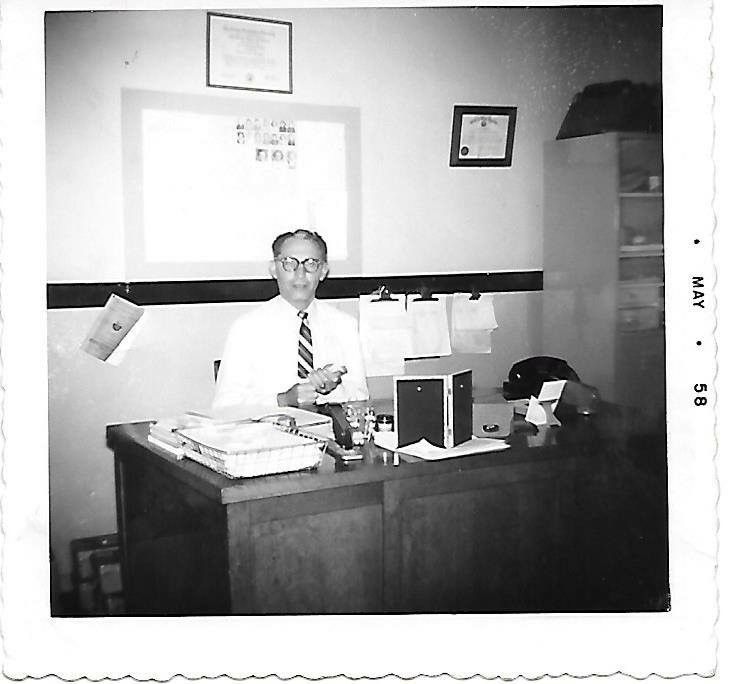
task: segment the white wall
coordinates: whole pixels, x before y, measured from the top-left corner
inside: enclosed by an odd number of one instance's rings
[[[120,119],[120,90],[124,87],[249,99],[360,107],[362,128],[363,274],[541,268],[541,160],[543,140],[554,138],[573,94],[589,83],[623,77],[647,80],[658,79],[657,44],[640,42],[637,22],[619,21],[620,13],[604,14],[601,22],[591,22],[591,10],[445,9],[245,11],[293,22],[294,94],[290,96],[205,88],[205,12],[107,12],[49,14],[47,19],[48,275],[50,281],[125,280]],[[518,120],[512,167],[505,169],[449,168],[448,162],[453,104],[518,105]]]
[[[573,94],[590,83],[625,78],[641,81],[659,81],[659,42],[647,39],[645,22],[616,10],[510,9],[459,9],[319,10],[241,11],[293,22],[294,95],[288,96],[215,89],[215,96],[357,107],[361,110],[363,274],[541,269],[542,257],[542,144],[557,132]],[[120,94],[122,87],[210,95],[205,86],[205,12],[141,11],[49,14],[47,21],[47,84],[48,282],[108,282],[125,280],[122,186]],[[68,545],[71,539],[115,530],[112,458],[104,443],[105,424],[151,418],[208,403],[212,391],[211,360],[218,357],[231,319],[247,305],[149,306],[144,334],[121,367],[113,368],[81,353],[77,348],[98,309],[55,310],[48,313],[49,367],[49,407],[52,545],[63,572],[69,571]],[[518,105],[518,121],[512,167],[505,169],[450,169],[448,163],[453,104]],[[499,330],[494,334],[493,355],[448,359],[441,368],[474,367],[477,387],[499,386],[513,361],[540,352],[540,293],[496,295]],[[371,389],[383,396],[391,386],[387,379],[375,379]],[[434,362],[410,363],[409,372],[432,371]],[[341,302],[346,309],[355,310],[354,302]]]

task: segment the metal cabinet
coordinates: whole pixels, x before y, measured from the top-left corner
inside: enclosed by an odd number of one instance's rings
[[[544,149],[544,265],[543,352],[567,359],[584,381],[597,386],[603,397],[624,405],[642,407],[652,413],[665,412],[665,372],[662,143],[659,135],[609,133],[547,142]]]

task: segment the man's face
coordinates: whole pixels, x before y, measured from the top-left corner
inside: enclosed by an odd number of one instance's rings
[[[279,253],[270,264],[269,269],[270,274],[277,282],[280,294],[286,301],[299,310],[307,308],[314,298],[318,285],[326,276],[329,268],[325,262],[315,271],[311,273],[307,272],[302,262],[306,259],[316,259],[321,260],[323,256],[318,246],[313,241],[296,237],[290,237],[284,242]],[[284,257],[295,257],[300,263],[296,270],[290,272],[285,270],[281,261]]]

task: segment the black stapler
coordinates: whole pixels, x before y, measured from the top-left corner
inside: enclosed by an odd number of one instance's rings
[[[324,404],[317,406],[318,410],[321,414],[330,416],[333,423],[333,430],[336,442],[343,448],[348,450],[353,448],[352,435],[342,405],[338,404]]]
[[[351,430],[346,417],[345,411],[341,404],[325,404],[323,405],[318,405],[317,409],[321,414],[330,416],[332,420],[335,440],[328,440],[327,451],[334,457],[345,462],[356,460],[361,460],[363,456],[362,452],[352,449],[354,448]]]

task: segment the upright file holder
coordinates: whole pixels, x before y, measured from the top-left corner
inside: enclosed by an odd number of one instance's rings
[[[472,438],[472,370],[465,370],[454,374],[426,376],[394,376],[394,389],[395,429],[398,439],[397,446],[404,446],[425,439],[437,447],[451,448]]]

